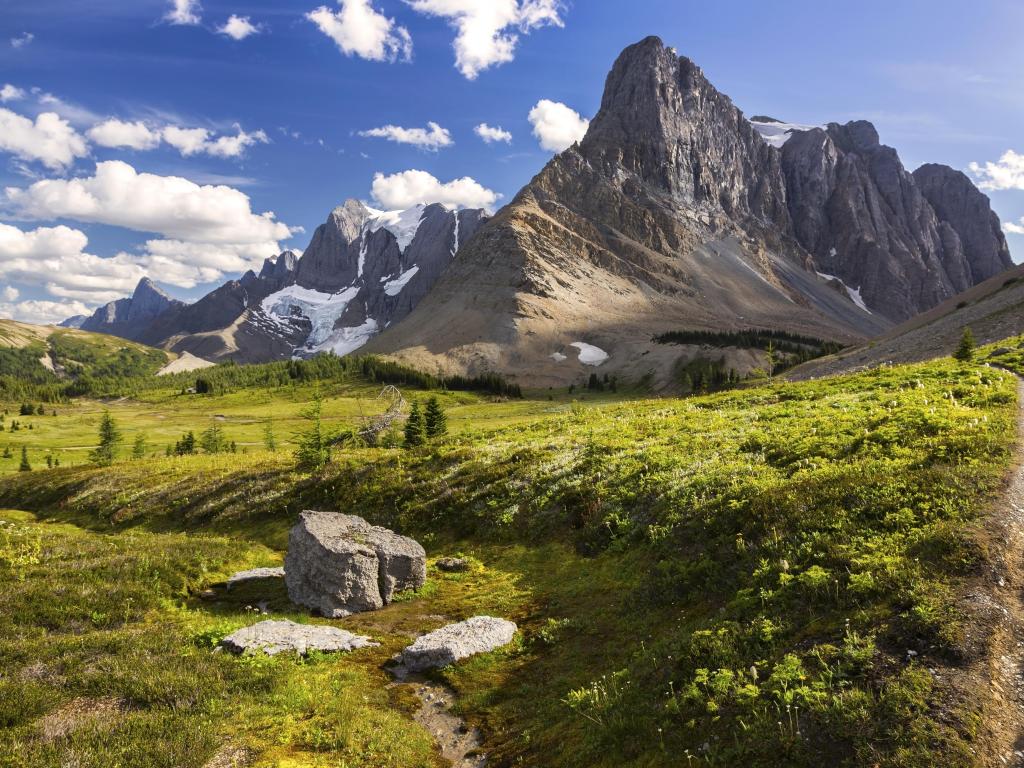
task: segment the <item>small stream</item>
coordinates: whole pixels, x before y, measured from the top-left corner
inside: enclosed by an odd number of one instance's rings
[[[483,768],[487,765],[486,755],[481,753],[482,736],[478,729],[468,727],[464,721],[450,711],[455,695],[451,688],[417,676],[409,675],[400,670],[393,670],[396,680],[392,685],[409,686],[420,700],[420,708],[414,715],[414,720],[426,728],[434,738],[441,750],[444,758],[450,762],[453,768]]]

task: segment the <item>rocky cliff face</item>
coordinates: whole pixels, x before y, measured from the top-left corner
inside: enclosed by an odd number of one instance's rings
[[[928,309],[1012,265],[998,223],[985,198],[964,175],[942,166],[928,166],[911,175],[903,166],[895,150],[880,143],[878,133],[869,122],[860,121],[792,133],[780,150],[794,232],[801,245],[813,255],[818,271],[836,276],[862,295],[868,307],[894,321],[903,320]]]
[[[1012,267],[1013,263],[999,218],[992,210],[988,197],[981,192],[965,174],[943,165],[927,164],[914,171],[913,178],[940,220],[950,226],[959,238],[966,258],[970,284],[976,285]]]
[[[148,278],[143,278],[138,284],[131,298],[117,300],[101,307],[90,317],[86,319],[78,326],[83,330],[110,334],[138,341],[148,324],[166,312],[175,310],[185,306],[183,302],[172,299],[160,289]]]
[[[357,349],[382,330],[408,315],[445,271],[463,242],[472,237],[487,218],[481,210],[452,211],[439,204],[417,206],[409,210],[385,212],[368,208],[358,201],[350,200],[333,211],[326,222],[318,228],[298,264],[294,283],[266,297],[250,320],[266,334],[282,333],[291,339],[304,337],[296,352],[311,355],[324,350],[344,355]]]
[[[249,271],[239,279],[227,282],[193,304],[181,306],[164,313],[149,323],[140,334],[140,340],[148,344],[165,347],[179,353],[186,352],[208,359],[218,359],[226,349],[239,353],[244,360],[270,359],[285,355],[291,347],[287,342],[268,341],[265,345],[257,338],[249,338],[247,343],[224,342],[228,330],[234,331],[236,325],[241,325],[250,307],[256,306],[268,295],[293,282],[298,258],[292,251],[286,251],[275,258],[265,260],[259,275]]]
[[[557,156],[465,248],[434,289],[405,322],[372,341],[367,350],[392,354],[417,365],[473,372],[490,369],[516,374],[540,384],[578,380],[595,366],[636,379],[649,371],[661,377],[669,372],[681,353],[652,343],[652,335],[674,329],[776,328],[823,338],[849,340],[877,333],[889,323],[859,307],[849,294],[816,274],[811,258],[794,237],[781,156],[689,59],[681,58],[653,37],[624,50],[609,74],[601,108],[582,142]]]

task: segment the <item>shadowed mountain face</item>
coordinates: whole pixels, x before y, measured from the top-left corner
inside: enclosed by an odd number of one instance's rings
[[[94,314],[76,326],[83,330],[110,334],[137,341],[148,324],[166,312],[183,308],[186,304],[171,298],[159,288],[148,278],[143,278],[138,284],[131,298],[120,299],[100,307]]]
[[[870,308],[895,321],[905,320],[1012,266],[1008,248],[986,197],[963,174],[944,166],[926,165],[913,174],[906,171],[894,149],[881,145],[875,127],[863,121],[793,133],[782,148],[782,162],[787,184],[787,196],[797,239],[814,257],[820,271],[836,276],[859,291]]]
[[[602,358],[601,370],[636,378],[646,373],[667,374],[679,356],[651,343],[651,336],[667,330],[769,328],[843,342],[872,336],[1010,264],[986,200],[964,176],[940,212],[941,184],[917,182],[867,122],[811,130],[766,119],[756,126],[710,84],[697,65],[650,37],[624,50],[608,76],[601,107],[583,141],[554,158],[461,252],[453,265],[408,319],[371,342],[368,350],[393,355],[419,366],[473,372],[494,368],[543,385],[576,380]],[[588,346],[600,348],[602,355],[584,354]]]

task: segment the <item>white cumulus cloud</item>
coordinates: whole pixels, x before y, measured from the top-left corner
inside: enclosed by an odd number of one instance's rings
[[[487,144],[498,142],[510,143],[513,137],[511,133],[499,127],[493,127],[485,123],[481,123],[474,128],[474,132]]]
[[[61,302],[33,300],[29,300],[17,303],[0,302],[0,317],[10,318],[22,322],[40,325],[56,324],[69,317],[76,315],[86,315],[91,313],[92,309],[81,302],[77,301]]]
[[[242,17],[232,14],[226,23],[217,29],[218,32],[232,38],[237,41],[241,41],[248,37],[261,31],[259,26],[252,23],[249,17]]]
[[[85,252],[88,241],[84,232],[66,226],[44,227],[26,231],[10,225],[0,224],[0,277],[43,287],[53,296],[96,304],[112,300],[130,291],[144,273],[143,268],[125,254],[106,259]],[[12,288],[14,297],[4,294],[9,301],[15,301],[18,291]]]
[[[372,183],[371,194],[378,205],[391,210],[404,210],[419,204],[441,203],[451,208],[491,208],[502,196],[484,187],[469,176],[443,183],[429,173],[421,170],[409,170],[387,176],[376,172]]]
[[[255,214],[251,209],[249,197],[228,186],[201,186],[181,177],[139,173],[123,160],[97,163],[94,177],[40,180],[25,188],[8,188],[5,196],[20,216],[43,220],[62,218],[118,226],[139,231],[158,233],[168,238],[213,243],[264,243],[288,238],[292,231],[272,213]]]
[[[11,46],[16,49],[20,49],[25,47],[32,43],[35,38],[34,34],[30,32],[25,32],[20,35],[10,39]]]
[[[152,129],[143,122],[125,122],[115,118],[111,118],[92,127],[86,134],[91,141],[100,146],[111,148],[128,148],[138,150],[150,150],[159,146],[161,139],[160,131]]]
[[[456,30],[456,37],[453,46],[456,56],[456,68],[468,79],[474,79],[484,70],[513,60],[518,40],[516,32],[527,33],[538,27],[549,25],[564,27],[562,16],[563,4],[560,0],[404,0],[417,12],[447,19]]]
[[[26,95],[25,91],[11,84],[5,84],[0,90],[0,102],[7,102],[24,99]]]
[[[993,191],[1012,190],[1024,190],[1024,155],[1008,149],[997,162],[989,161],[983,164],[973,162],[969,165],[969,169],[979,182],[981,189]]]
[[[1003,226],[1004,231],[1010,234],[1020,235],[1024,235],[1024,219],[1021,219],[1020,223],[1006,222]]]
[[[412,39],[407,29],[396,24],[394,20],[385,16],[373,7],[371,0],[339,0],[340,8],[336,13],[324,5],[306,14],[306,18],[315,23],[321,32],[333,40],[340,50],[347,56],[355,55],[371,61],[381,61],[410,60],[412,55]]]
[[[533,133],[538,139],[542,148],[549,151],[560,152],[566,149],[584,137],[589,126],[589,120],[562,103],[541,99],[530,112],[528,118],[533,128]]]
[[[204,128],[185,128],[177,126],[168,126],[163,129],[161,135],[164,141],[174,147],[185,157],[201,154],[224,158],[236,158],[241,156],[247,148],[256,144],[268,143],[269,139],[264,131],[258,130],[251,133],[245,132],[240,126],[235,125],[236,134],[222,136],[214,138],[210,131]]]
[[[71,165],[76,158],[88,156],[88,147],[86,141],[70,124],[55,113],[45,112],[37,116],[35,121],[0,107],[0,151],[6,151],[25,161],[38,161],[50,169],[59,170]]]
[[[6,301],[14,302],[20,297],[20,292],[17,288],[8,285],[0,292],[0,296]]]
[[[281,252],[279,242],[300,231],[278,221],[272,212],[254,213],[247,195],[228,186],[199,185],[184,178],[137,172],[131,165],[120,161],[98,162],[94,176],[88,178],[39,180],[26,188],[8,188],[5,193],[9,205],[19,217],[44,221],[63,219],[116,226],[160,236],[146,241],[136,254],[123,254],[84,263],[82,270],[103,266],[125,270],[129,284],[145,273],[158,280],[185,287],[217,280],[225,274],[259,267],[263,260]],[[85,247],[84,235],[76,229],[61,233],[66,239],[78,233],[77,253]],[[99,286],[110,290],[111,283],[105,271]],[[65,247],[65,254],[75,250]]]
[[[443,128],[435,122],[430,121],[425,128],[406,128],[389,124],[382,127],[359,132],[361,136],[383,138],[393,142],[412,145],[421,148],[436,151],[440,148],[451,146],[453,142],[449,131]]]
[[[167,22],[177,25],[197,25],[201,22],[200,14],[201,8],[198,0],[171,0],[171,8],[164,17]]]

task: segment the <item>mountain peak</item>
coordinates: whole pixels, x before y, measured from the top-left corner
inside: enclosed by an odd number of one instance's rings
[[[132,300],[146,300],[154,295],[165,300],[170,301],[169,295],[157,286],[148,276],[144,276],[139,281],[132,295]]]

